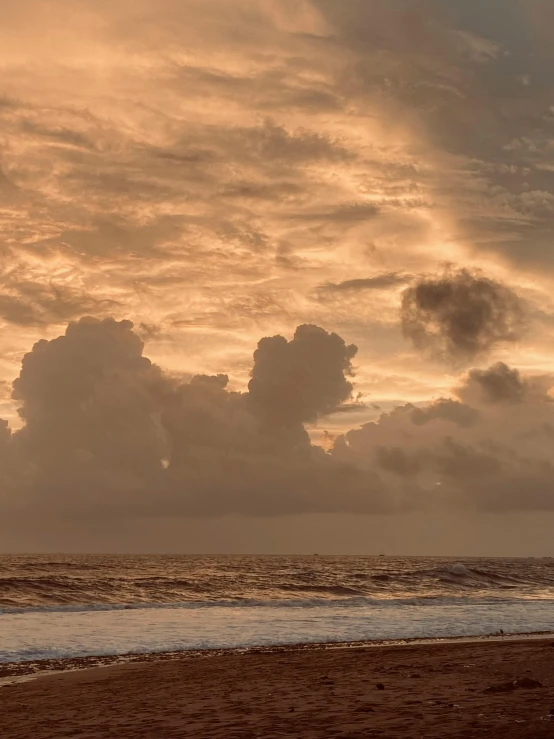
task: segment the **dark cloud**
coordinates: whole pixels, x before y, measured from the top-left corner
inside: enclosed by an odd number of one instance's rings
[[[520,338],[525,324],[525,310],[522,302],[514,291],[502,284],[466,270],[448,272],[438,277],[422,277],[403,293],[401,312],[403,334],[411,340],[416,348],[446,359],[461,360],[470,360],[489,351],[498,343],[515,341]]]
[[[166,507],[180,514],[217,516],[240,513],[247,515],[270,515],[347,510],[390,510],[393,504],[384,494],[378,480],[357,467],[337,462],[319,448],[312,446],[303,425],[290,419],[268,418],[267,410],[251,400],[250,394],[230,393],[226,391],[227,377],[220,375],[216,377],[196,377],[188,384],[178,387],[162,420],[167,433],[171,451],[167,472],[165,493]],[[290,405],[294,389],[290,388],[284,400]]]
[[[388,272],[373,277],[352,279],[337,283],[329,282],[319,286],[318,290],[324,292],[354,292],[368,290],[384,290],[404,284],[412,280],[411,276],[398,272]]]
[[[256,350],[249,392],[229,392],[227,375],[197,375],[188,383],[168,376],[143,356],[143,344],[130,322],[85,318],[69,325],[65,334],[51,341],[40,340],[25,357],[12,389],[24,427],[11,436],[7,425],[0,426],[0,457],[17,459],[17,465],[10,467],[6,485],[18,493],[9,501],[46,516],[113,518],[144,516],[251,514],[268,515],[316,511],[357,510],[384,510],[392,507],[374,475],[334,460],[320,448],[312,445],[303,423],[333,410],[351,396],[352,385],[346,378],[357,348],[316,326],[299,326],[291,342],[279,336],[263,339]]]
[[[552,386],[552,378],[526,377],[506,365],[498,364],[486,370],[472,370],[457,393],[464,402],[446,398],[418,408],[408,404],[381,415],[377,421],[352,430],[335,441],[332,456],[358,466],[380,470],[382,482],[389,492],[405,490],[408,484],[416,498],[439,508],[446,505],[464,509],[499,511],[528,510],[552,510],[554,506],[554,467],[550,461],[554,416],[554,408],[546,389]]]
[[[483,399],[489,402],[522,402],[525,397],[527,389],[525,383],[522,379],[518,370],[509,368],[505,363],[498,363],[487,370],[473,370],[469,373],[466,387],[461,389],[461,394],[470,392],[472,388],[478,388]]]
[[[470,427],[477,423],[480,414],[474,408],[454,400],[443,398],[422,408],[415,408],[412,413],[411,417],[414,424],[419,425],[423,425],[435,419],[441,419],[449,421],[462,427]]]
[[[486,370],[474,369],[469,372],[464,383],[456,392],[460,397],[479,402],[494,403],[520,403],[534,399],[540,401],[548,400],[547,390],[551,382],[548,378],[537,378],[529,379],[523,378],[518,370],[511,368],[503,362],[499,362]]]
[[[284,424],[314,422],[318,416],[330,413],[351,397],[353,386],[344,376],[352,374],[351,361],[357,353],[357,346],[351,345],[347,346],[342,338],[319,327],[311,325],[304,325],[297,328],[293,339],[289,341],[280,336],[261,339],[254,354],[254,363],[249,384],[249,393],[253,406],[272,423]]]
[[[375,451],[375,460],[377,465],[382,469],[386,471],[402,477],[412,477],[418,474],[421,468],[421,463],[415,456],[411,456],[399,447],[377,447]]]
[[[435,470],[440,477],[447,481],[453,481],[455,486],[464,485],[472,481],[486,482],[501,476],[503,471],[502,460],[496,455],[484,449],[460,442],[452,438],[447,437],[430,453],[429,457]]]
[[[114,496],[113,503],[117,507],[117,496],[127,496],[154,484],[162,468],[163,438],[156,420],[163,388],[160,371],[142,356],[143,343],[132,330],[132,322],[86,318],[68,325],[65,335],[51,341],[40,340],[23,359],[21,371],[13,386],[13,398],[20,403],[19,413],[26,426],[14,436],[14,443],[25,462],[33,481],[31,486],[47,492],[59,504],[64,499],[69,508],[82,503],[84,508],[93,507],[96,496]]]
[[[50,341],[40,340],[23,359],[20,375],[13,384],[13,395],[25,426],[12,434],[6,423],[0,424],[0,477],[4,518],[17,511],[33,519],[68,519],[79,527],[85,520],[110,521],[126,519],[237,514],[262,516],[322,512],[392,512],[434,505],[493,510],[554,508],[554,481],[550,459],[554,419],[554,406],[546,393],[547,379],[523,377],[504,364],[469,373],[458,393],[464,402],[444,397],[425,406],[403,405],[344,435],[326,437],[333,445],[329,452],[311,443],[305,424],[342,408],[352,396],[352,362],[357,350],[337,335],[314,325],[300,325],[291,341],[279,335],[262,339],[255,352],[248,392],[230,392],[228,375],[198,375],[187,381],[166,375],[143,355],[143,344],[130,322],[85,318],[69,325],[64,335]]]

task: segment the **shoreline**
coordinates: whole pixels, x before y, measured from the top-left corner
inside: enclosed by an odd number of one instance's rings
[[[550,638],[554,637],[554,630],[530,632],[494,633],[483,635],[468,635],[440,637],[348,641],[310,642],[259,646],[193,649],[153,652],[133,652],[118,654],[93,655],[7,662],[0,663],[0,688],[49,675],[110,667],[118,665],[145,664],[160,662],[208,659],[229,655],[306,653],[311,652],[325,652],[335,650],[398,648],[409,646],[426,646],[456,644],[471,644],[539,641],[543,640],[548,644]]]
[[[136,661],[47,673],[15,679],[0,691],[2,703],[2,739],[48,739],[77,736],[81,739],[179,739],[190,736],[205,739],[279,739],[285,735],[297,739],[424,739],[469,739],[501,736],[506,739],[552,739],[554,712],[554,640],[543,635],[511,635],[397,644],[352,643],[186,653],[136,655]]]

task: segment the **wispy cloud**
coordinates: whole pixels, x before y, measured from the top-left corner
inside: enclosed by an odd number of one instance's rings
[[[394,272],[388,272],[371,277],[346,280],[339,283],[325,283],[317,288],[323,292],[352,292],[368,290],[385,290],[403,285],[413,279],[411,275]]]
[[[85,0],[74,13],[68,0],[5,0],[0,38],[1,99],[0,216],[2,353],[0,379],[9,383],[18,375],[21,357],[38,339],[58,336],[67,321],[83,316],[130,318],[157,331],[143,330],[152,359],[173,371],[218,374],[222,365],[242,391],[249,381],[250,355],[260,335],[290,334],[298,324],[326,326],[359,346],[358,388],[376,401],[418,401],[449,388],[445,368],[402,340],[399,294],[415,274],[441,274],[445,261],[455,270],[480,268],[488,279],[518,293],[533,315],[543,314],[540,331],[531,324],[516,342],[493,342],[489,359],[535,373],[551,371],[552,257],[551,235],[554,222],[554,124],[549,4],[504,0],[501,13],[477,0],[413,3],[378,0],[304,0],[295,4],[282,0],[138,0],[134,4]]]

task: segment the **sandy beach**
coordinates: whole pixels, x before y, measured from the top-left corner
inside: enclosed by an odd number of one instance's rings
[[[408,739],[488,736],[506,739],[552,737],[554,729],[549,713],[554,710],[554,642],[551,638],[533,640],[418,644],[402,646],[264,650],[162,659],[152,657],[140,662],[51,674],[0,688],[1,739],[59,739],[63,737],[157,739],[188,737],[230,739],[293,737],[314,739],[383,737]]]

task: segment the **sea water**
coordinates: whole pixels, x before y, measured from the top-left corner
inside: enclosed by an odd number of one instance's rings
[[[508,632],[554,631],[554,559],[470,559],[462,561],[431,558],[347,557],[109,556],[44,556],[0,556],[0,662],[84,656],[321,642],[471,636]]]

